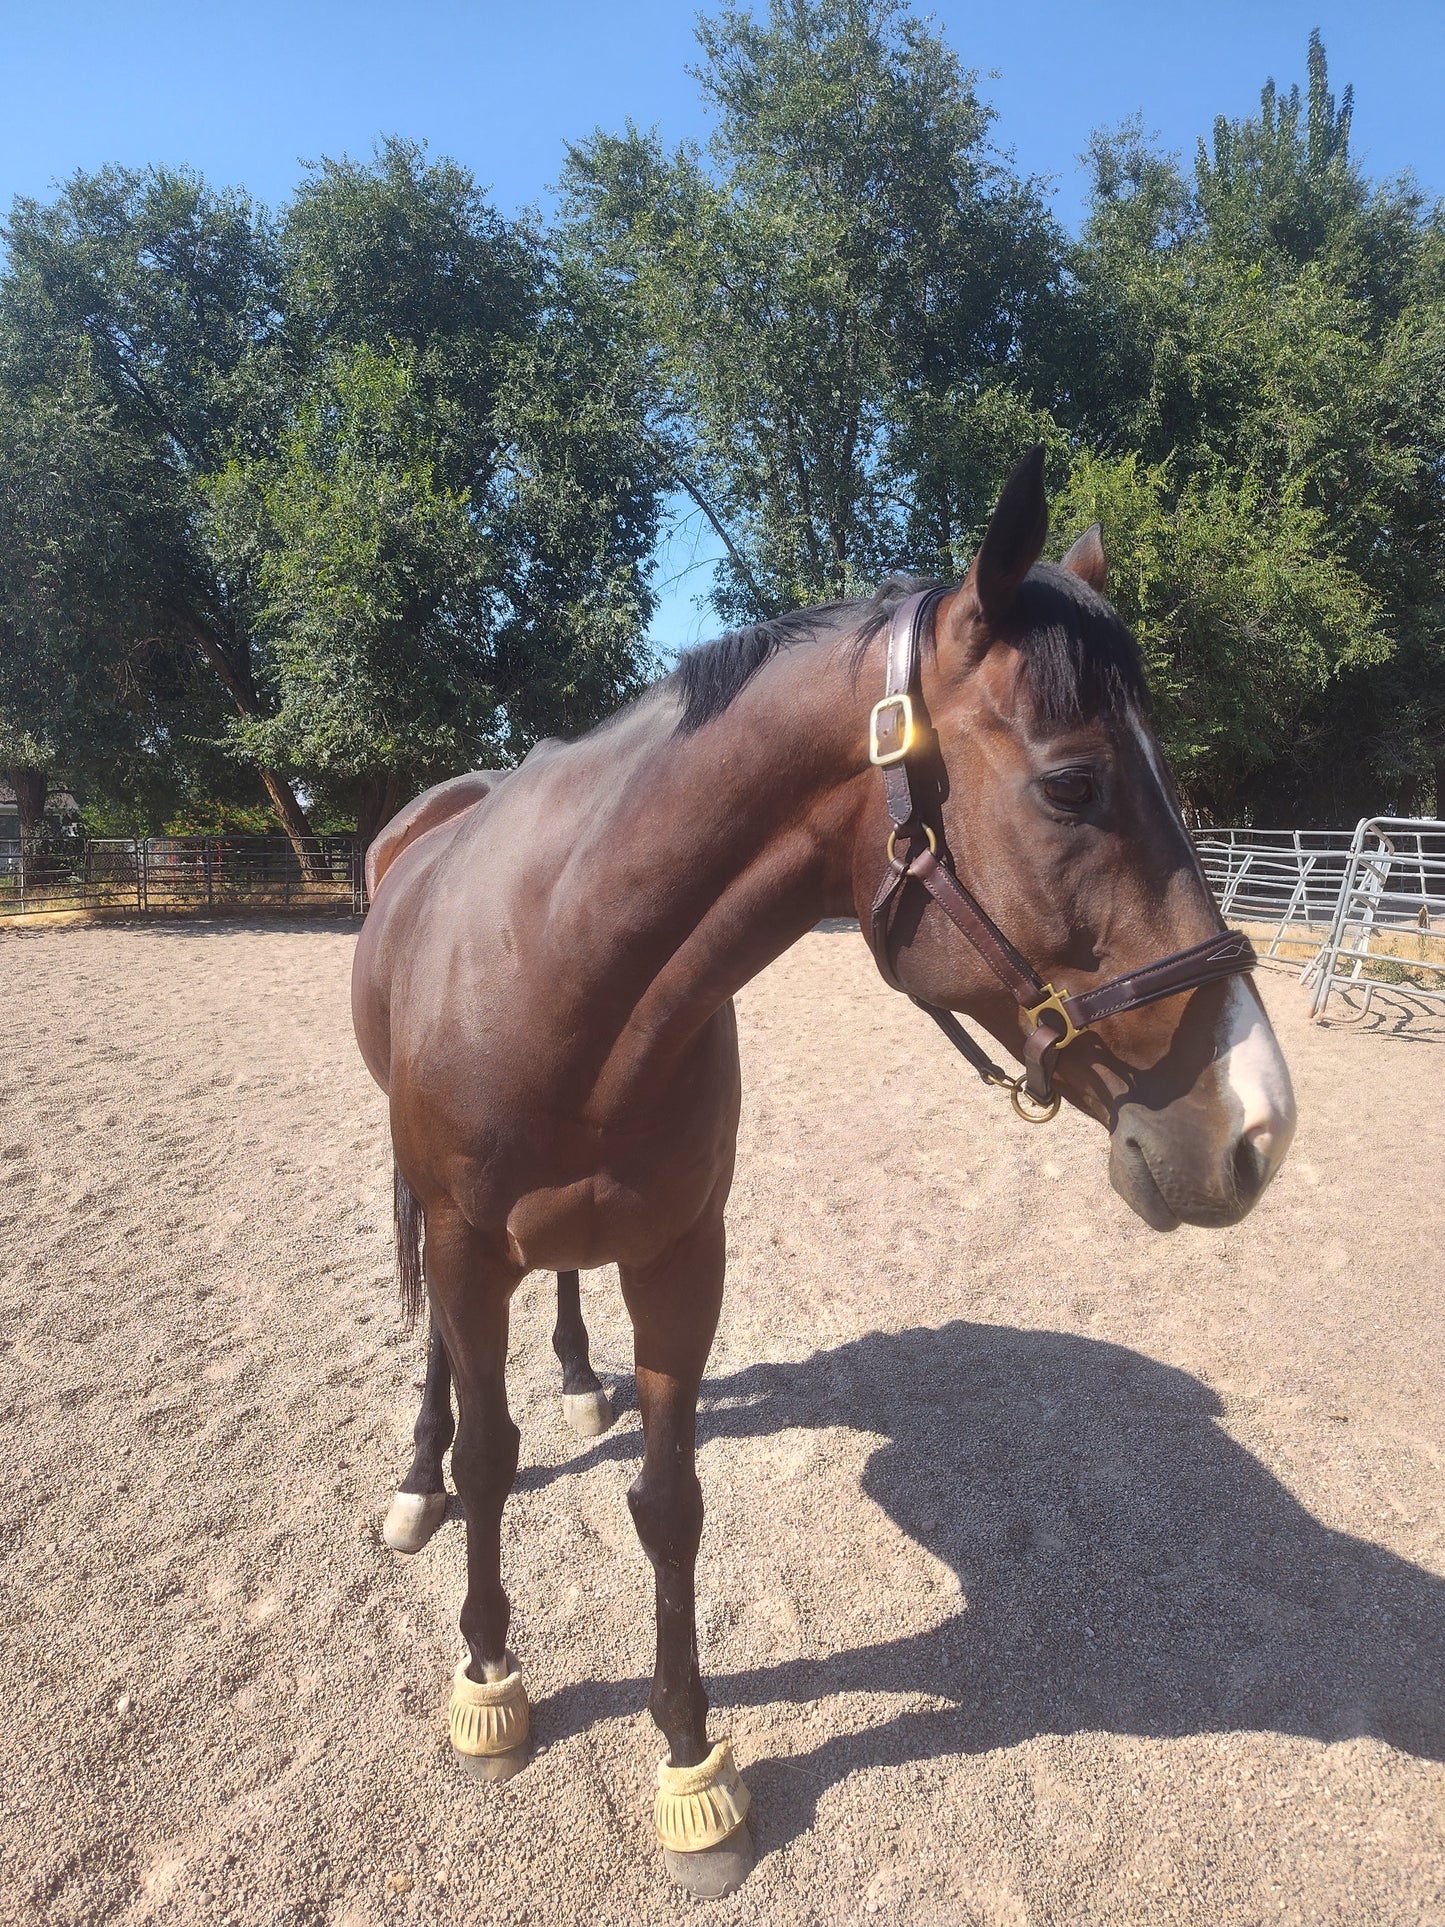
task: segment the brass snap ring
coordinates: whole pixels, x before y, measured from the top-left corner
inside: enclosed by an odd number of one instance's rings
[[[896,846],[900,831],[896,828],[890,831],[887,846],[887,858],[890,863],[897,863]],[[936,855],[937,851],[937,842],[934,832],[926,823],[920,826],[926,838],[930,853]],[[914,832],[909,831],[910,838]]]
[[[1024,1121],[1040,1124],[1050,1121],[1057,1115],[1061,1107],[1061,1096],[1056,1090],[1046,1104],[1042,1105],[1027,1091],[1024,1078],[1021,1076],[1009,1082],[1010,1100],[1017,1116]]]

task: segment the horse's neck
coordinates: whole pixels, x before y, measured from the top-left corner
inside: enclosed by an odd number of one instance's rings
[[[622,922],[618,970],[635,974],[632,1029],[639,1043],[684,1037],[823,916],[852,910],[849,876],[862,784],[866,782],[866,701],[849,671],[843,649],[823,637],[772,657],[722,713],[688,736],[676,731],[676,710],[662,701],[652,715],[638,715],[638,732],[609,777],[615,801],[590,829]],[[607,756],[606,732],[593,742]]]

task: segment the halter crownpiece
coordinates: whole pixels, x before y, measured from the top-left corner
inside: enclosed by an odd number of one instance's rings
[[[1078,1035],[1098,1021],[1254,968],[1257,954],[1246,935],[1226,930],[1076,996],[1043,981],[960,881],[950,863],[943,838],[919,813],[908,763],[924,731],[917,724],[924,707],[918,681],[919,635],[945,591],[935,588],[906,597],[894,610],[889,629],[885,694],[874,706],[869,719],[869,761],[881,769],[891,825],[887,866],[871,908],[867,938],[881,974],[891,987],[903,991],[888,955],[893,922],[909,881],[919,882],[1017,1002],[1030,1027],[1021,1052],[1025,1071],[1014,1078],[997,1065],[950,1011],[905,992],[937,1025],[986,1082],[1007,1088],[1019,1116],[1042,1123],[1057,1114],[1061,1100],[1052,1082],[1056,1058]]]

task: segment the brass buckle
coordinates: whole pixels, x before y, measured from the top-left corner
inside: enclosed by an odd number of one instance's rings
[[[913,746],[914,730],[913,708],[910,695],[905,692],[883,698],[872,707],[869,720],[869,761],[873,765],[884,769],[904,760]],[[895,706],[900,709],[900,727],[901,743],[898,748],[886,752],[881,749],[879,742],[879,724],[882,713]]]
[[[1062,1049],[1081,1033],[1081,1029],[1072,1022],[1065,1008],[1064,1002],[1067,992],[1056,991],[1052,984],[1045,984],[1046,995],[1036,1006],[1024,1008],[1024,1014],[1035,1029],[1044,1011],[1053,1011],[1060,1016],[1064,1025],[1063,1035],[1059,1038],[1057,1048]]]

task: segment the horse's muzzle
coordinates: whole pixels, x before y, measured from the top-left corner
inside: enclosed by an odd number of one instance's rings
[[[1148,1225],[1164,1233],[1184,1223],[1210,1227],[1230,1226],[1242,1220],[1259,1200],[1281,1161],[1289,1134],[1264,1123],[1231,1132],[1223,1143],[1210,1144],[1206,1134],[1183,1132],[1160,1116],[1124,1106],[1111,1138],[1110,1179],[1113,1188]]]

